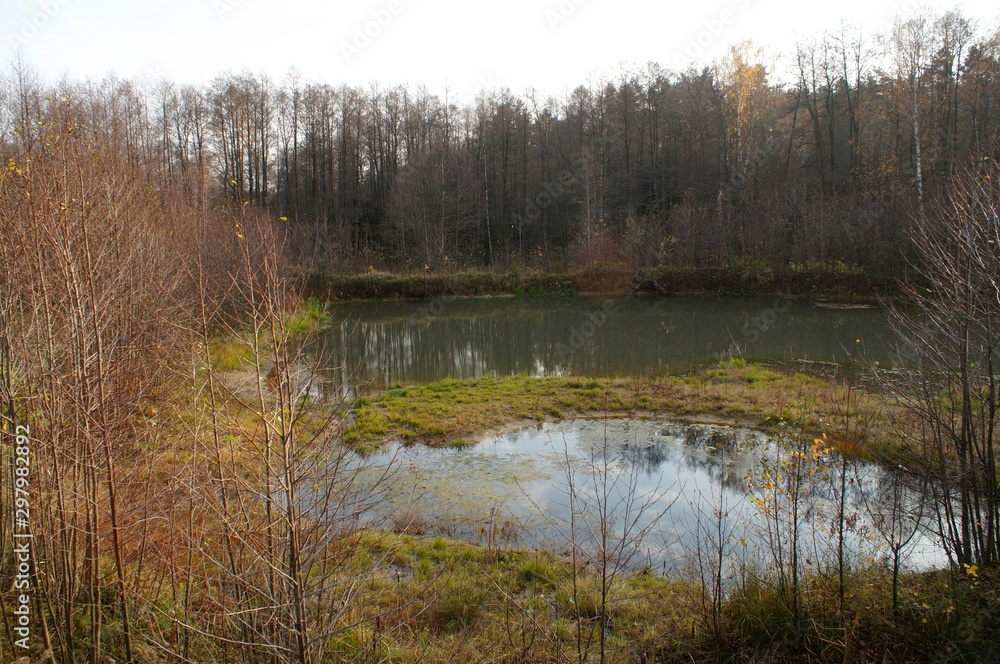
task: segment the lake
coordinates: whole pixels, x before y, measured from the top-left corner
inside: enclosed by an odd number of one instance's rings
[[[494,374],[629,376],[685,372],[693,366],[734,354],[753,359],[843,362],[860,353],[880,362],[890,361],[894,336],[884,313],[879,308],[834,304],[820,301],[768,298],[667,297],[646,295],[621,298],[580,297],[570,298],[549,297],[531,300],[509,298],[445,299],[415,302],[359,302],[334,305],[332,323],[315,345],[327,369],[326,379],[349,391],[359,386],[382,388],[399,383],[425,383],[448,377],[462,379]]]

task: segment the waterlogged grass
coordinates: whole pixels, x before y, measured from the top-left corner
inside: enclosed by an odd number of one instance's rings
[[[308,298],[298,303],[298,305],[285,315],[284,325],[290,341],[294,342],[303,340],[313,335],[324,325],[328,323],[330,319],[328,307],[324,302],[314,298]]]
[[[236,371],[253,362],[253,350],[250,344],[241,339],[228,337],[213,341],[210,352],[213,366],[219,371]]]
[[[689,376],[649,378],[489,377],[470,380],[447,379],[427,385],[392,389],[356,404],[344,436],[351,443],[373,447],[389,441],[419,442],[435,446],[463,445],[480,439],[486,433],[530,422],[601,414],[675,416],[693,419],[722,420],[743,426],[768,427],[793,426],[814,434],[827,433],[836,439],[846,427],[845,415],[846,389],[828,381],[801,373],[782,372],[757,364],[734,360]],[[885,414],[890,410],[880,397],[862,394],[860,410],[881,414],[863,440],[845,441],[855,448],[868,443],[886,444],[890,433]]]
[[[348,623],[354,625],[331,644],[332,661],[451,661],[544,662],[599,661],[598,636],[603,608],[608,661],[774,661],[995,661],[999,637],[996,614],[999,588],[996,575],[941,572],[903,575],[904,596],[895,615],[886,588],[888,574],[876,568],[853,570],[845,578],[844,613],[839,613],[839,581],[835,573],[802,578],[797,613],[790,592],[767,575],[737,574],[715,613],[700,584],[667,579],[643,569],[622,573],[610,586],[603,606],[598,561],[578,562],[575,575],[571,559],[553,553],[472,545],[439,537],[421,538],[378,531],[363,531],[358,540],[351,574],[366,579]]]
[[[661,577],[646,570],[631,570],[614,580],[605,606],[608,661],[1000,661],[1000,579],[993,570],[903,575],[900,610],[893,615],[888,574],[873,568],[853,570],[847,575],[844,612],[839,611],[839,580],[834,573],[803,579],[796,616],[789,592],[765,571],[743,570],[716,613],[699,585]],[[325,661],[394,662],[498,661],[511,662],[598,661],[602,585],[595,562],[576,568],[559,552],[520,550],[495,541],[489,546],[379,531],[361,531],[346,538],[342,585],[351,603],[327,649]],[[468,443],[491,431],[524,422],[604,413],[682,416],[777,428],[789,426],[838,437],[845,421],[846,389],[817,377],[735,360],[687,376],[638,379],[534,378],[523,376],[440,381],[426,386],[402,386],[356,401],[348,419],[347,438],[360,447],[397,439],[441,445]],[[253,470],[239,438],[255,424],[237,403],[223,408],[224,420],[232,423],[222,442],[232,453],[223,462]],[[886,423],[899,413],[878,396],[869,394],[852,403],[852,412],[874,413],[867,443],[890,443],[892,429]],[[213,346],[213,362],[245,363],[245,348],[234,342],[229,350]],[[201,545],[221,558],[222,540],[207,538]],[[164,617],[176,609],[165,594],[160,608]],[[408,514],[403,522],[419,525],[421,514]],[[164,619],[158,630],[173,627]]]
[[[317,333],[330,319],[327,305],[317,299],[309,298],[300,301],[288,310],[280,314],[280,323],[290,344],[299,344]],[[217,371],[226,372],[238,371],[253,363],[254,353],[253,346],[250,342],[253,337],[251,329],[247,327],[213,339],[211,346],[211,357],[213,366]],[[259,340],[261,351],[266,358],[273,349],[268,328],[264,327],[263,336]]]
[[[556,662],[577,660],[577,628],[592,656],[596,656],[598,627],[601,605],[600,579],[591,566],[578,565],[575,594],[573,569],[570,560],[542,551],[526,551],[472,545],[440,538],[423,538],[368,531],[359,542],[371,558],[391,567],[388,577],[395,580],[380,585],[366,596],[365,612],[387,611],[390,615],[386,622],[404,627],[384,633],[381,645],[396,654],[394,661],[455,661],[466,654],[480,661]],[[607,601],[607,622],[611,626],[607,649],[621,658],[639,643],[651,641],[662,630],[690,632],[695,624],[694,614],[696,591],[683,584],[644,573],[626,574],[617,581]],[[359,654],[351,649],[358,640],[346,639],[338,645],[341,658]]]

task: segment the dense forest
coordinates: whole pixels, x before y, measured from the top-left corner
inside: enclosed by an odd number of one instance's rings
[[[303,81],[293,72],[279,81],[248,72],[222,74],[203,87],[156,81],[104,80],[43,85],[24,62],[15,62],[0,94],[1,152],[16,158],[36,150],[49,123],[66,114],[97,143],[118,145],[159,196],[201,210],[225,201],[255,205],[294,225],[306,258],[329,269],[441,269],[455,265],[488,266],[528,265],[551,269],[609,259],[634,264],[727,266],[741,261],[777,265],[839,262],[888,273],[908,259],[904,228],[939,197],[956,172],[971,163],[1000,158],[1000,33],[980,30],[958,12],[899,20],[887,34],[870,35],[852,26],[807,40],[781,65],[750,42],[734,46],[724,59],[705,69],[672,73],[653,63],[577,88],[565,99],[498,89],[482,91],[473,106],[461,106],[421,88],[358,88]]]

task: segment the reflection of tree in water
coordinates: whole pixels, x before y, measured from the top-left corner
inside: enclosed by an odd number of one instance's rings
[[[667,462],[670,456],[670,451],[666,445],[658,442],[645,444],[625,444],[621,446],[618,453],[620,461],[629,466],[635,467],[643,471],[649,477],[659,475],[660,467]]]
[[[733,452],[738,449],[741,437],[737,431],[711,428],[688,426],[685,431],[685,445],[700,447],[710,454],[727,453]]]
[[[662,428],[657,435],[667,438],[678,440],[685,446],[704,450],[711,453],[721,451],[727,452],[740,451],[741,445],[750,436],[745,432],[731,428],[712,425],[690,424],[669,424]]]
[[[721,482],[724,487],[732,491],[741,493],[745,492],[747,488],[746,481],[746,474],[742,467],[733,461],[729,460],[724,463],[717,464],[713,469],[713,479]]]
[[[728,329],[737,329],[768,311],[772,300],[719,302],[689,298],[670,299],[668,309],[658,296],[636,296],[623,300],[547,298],[535,301],[521,299],[481,301],[445,298],[422,302],[362,303],[339,304],[332,312],[333,320],[314,347],[327,355],[332,366],[350,369],[342,376],[383,388],[398,382],[431,382],[450,376],[461,379],[494,373],[503,376],[525,373],[532,375],[642,375],[686,367],[716,356],[731,344]],[[782,357],[795,348],[795,357],[840,358],[843,353],[840,337],[864,337],[873,359],[892,358],[876,341],[892,338],[882,311],[834,311],[803,304],[792,306],[781,319],[787,323],[771,328],[754,350],[761,355]],[[623,337],[645,339],[651,343],[622,344]],[[615,315],[607,316],[604,309],[612,301]]]
[[[752,433],[707,425],[675,424],[666,426],[654,434],[658,440],[623,444],[618,447],[615,460],[641,470],[649,477],[659,476],[663,465],[672,460],[686,468],[703,472],[728,489],[742,493],[745,489],[747,451],[760,448],[760,438]],[[682,443],[679,449],[676,442]]]
[[[682,441],[685,449],[690,451],[682,456],[685,468],[706,472],[713,480],[721,483],[725,488],[741,493],[746,490],[745,475],[745,466],[754,451],[761,447],[762,439],[757,435],[749,432],[707,425],[674,425],[663,430],[660,435],[671,436]]]

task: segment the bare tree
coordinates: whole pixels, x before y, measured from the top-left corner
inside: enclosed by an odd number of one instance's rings
[[[1000,257],[996,249],[1000,240],[1000,192],[997,163],[987,160],[976,168],[965,172],[950,191],[948,202],[935,207],[934,213],[916,223],[911,234],[921,263],[916,266],[927,288],[910,285],[908,295],[916,310],[912,315],[901,309],[894,310],[893,321],[906,343],[901,349],[904,365],[902,380],[890,380],[888,375],[881,374],[885,382],[916,417],[921,450],[929,468],[934,468],[931,485],[942,539],[955,565],[993,565],[1000,562],[1000,492],[997,481],[997,440],[998,404],[996,360],[1000,339],[1000,291],[996,276],[1000,271]]]
[[[341,441],[342,421],[337,411],[341,404],[324,402],[318,381],[320,359],[307,354],[305,339],[289,324],[299,298],[285,273],[282,230],[263,215],[243,210],[238,223],[220,243],[233,253],[232,271],[226,274],[236,313],[228,333],[248,344],[250,375],[245,383],[217,376],[209,362],[207,394],[210,422],[205,460],[211,476],[210,490],[199,502],[209,506],[208,522],[226,545],[221,551],[194,541],[198,558],[213,561],[206,575],[196,574],[197,596],[190,601],[209,607],[219,622],[205,622],[201,616],[185,615],[182,628],[205,635],[223,654],[235,648],[246,661],[321,662],[332,638],[361,620],[355,601],[366,588],[365,581],[378,572],[378,560],[359,566],[355,560],[362,542],[361,516],[374,508],[392,465],[370,473]],[[204,345],[211,343],[207,331],[215,318],[206,300],[200,335]],[[240,448],[226,442],[225,430],[237,432]],[[216,390],[225,398],[217,401]]]
[[[446,268],[449,260],[455,262],[468,252],[469,242],[479,227],[479,194],[476,184],[476,173],[473,162],[464,151],[445,148],[436,148],[409,163],[401,172],[392,193],[388,216],[391,226],[390,233],[397,251],[404,252],[435,269]]]

